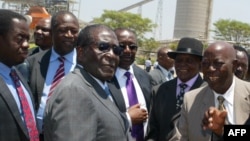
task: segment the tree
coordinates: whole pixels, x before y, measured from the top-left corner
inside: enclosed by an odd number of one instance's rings
[[[250,41],[250,24],[241,22],[240,21],[225,19],[221,19],[219,20],[213,24],[215,26],[215,30],[211,30],[215,33],[215,35],[214,39],[218,40],[222,40],[231,41],[234,43],[240,44],[244,44]]]
[[[135,31],[139,40],[141,40],[145,39],[145,37],[144,35],[149,32],[152,32],[155,26],[156,26],[150,19],[146,18],[142,18],[140,15],[127,12],[121,12],[110,10],[104,10],[104,13],[98,18],[94,18],[93,22],[106,25],[114,29],[120,27],[130,28],[131,29]]]

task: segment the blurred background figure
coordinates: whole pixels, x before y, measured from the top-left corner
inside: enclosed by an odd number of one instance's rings
[[[242,48],[244,47],[234,45],[234,48],[236,52],[237,66],[235,71],[235,75],[239,78],[243,80],[245,80],[247,72],[248,72],[248,68],[249,64],[248,59],[248,54],[245,48]]]
[[[150,72],[152,64],[150,56],[145,62],[145,68],[147,72]]]
[[[174,60],[168,56],[167,52],[174,51],[166,47],[163,47],[159,49],[157,53],[157,60],[158,64],[156,65],[155,69],[149,72],[150,78],[150,82],[152,86],[154,86],[162,83],[166,81],[168,81],[174,78]]]
[[[43,51],[51,48],[52,46],[51,28],[51,19],[49,16],[48,18],[44,18],[39,21],[35,27],[34,35],[34,39],[35,43],[37,46],[38,47],[32,47],[34,48],[29,49],[29,56],[30,56],[41,51]]]

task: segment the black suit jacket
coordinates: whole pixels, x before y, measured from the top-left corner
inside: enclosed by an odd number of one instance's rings
[[[171,130],[172,119],[174,115],[176,115],[179,111],[176,110],[176,94],[177,82],[177,78],[176,78],[159,85],[153,90],[153,97],[154,95],[152,108],[149,119],[149,131],[147,136],[146,139],[156,141],[161,141],[166,140],[166,138],[168,134]],[[200,75],[199,75],[197,79],[193,85],[190,90],[192,90],[201,86],[201,85],[204,81],[202,79]]]
[[[36,111],[38,110],[40,103],[43,91],[45,81],[49,64],[51,53],[52,50],[50,48],[49,50],[43,51],[29,57],[28,57],[26,61],[28,64],[30,74],[29,77],[29,84],[33,95],[35,100],[35,107]]]
[[[134,74],[139,84],[144,96],[146,103],[147,109],[149,110],[150,105],[151,93],[151,89],[150,78],[147,72],[135,65],[132,66],[134,73]],[[110,91],[111,91],[114,101],[121,112],[126,112],[126,107],[124,99],[121,91],[120,88],[118,81],[115,76],[114,78],[108,83]]]
[[[9,89],[4,80],[0,77],[0,141],[29,141],[29,137],[27,129],[22,119],[21,118],[19,110],[15,101]],[[30,95],[31,93],[31,92],[27,83],[25,80],[17,70],[17,73],[20,79],[29,93]],[[31,99],[33,102],[33,98],[31,94]]]
[[[39,47],[38,46],[36,47],[30,48],[28,51],[28,56],[34,55],[35,54],[39,52]]]

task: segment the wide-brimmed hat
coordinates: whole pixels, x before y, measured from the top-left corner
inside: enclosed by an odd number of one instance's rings
[[[176,55],[179,54],[189,54],[198,56],[202,58],[203,54],[203,46],[202,42],[196,39],[187,37],[184,37],[183,39],[182,37],[178,44],[176,51],[168,52],[168,56],[171,58],[175,59]]]

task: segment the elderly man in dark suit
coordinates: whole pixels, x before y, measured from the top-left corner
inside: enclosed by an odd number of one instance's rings
[[[25,18],[21,15],[12,11],[8,10],[0,9],[0,141],[39,141],[39,136],[36,124],[34,107],[33,98],[31,92],[27,83],[22,76],[17,70],[14,66],[22,63],[28,54],[29,42],[29,27]],[[10,77],[14,75],[14,78]]]
[[[52,16],[51,22],[53,46],[51,49],[36,54],[28,57],[26,61],[28,65],[29,69],[29,81],[31,89],[35,99],[35,107],[37,114],[38,127],[41,134],[41,138],[42,140],[43,128],[42,130],[43,124],[43,116],[44,110],[47,100],[52,93],[55,87],[66,74],[70,72],[75,68],[76,64],[76,57],[77,55],[75,47],[75,43],[77,39],[79,31],[79,25],[78,20],[74,14],[70,12],[66,11],[61,11]]]
[[[119,46],[124,49],[123,53],[120,57],[119,67],[116,70],[115,77],[110,81],[109,85],[114,101],[122,113],[126,113],[129,120],[131,129],[129,133],[129,141],[143,141],[146,131],[148,115],[149,107],[150,107],[151,91],[150,79],[148,73],[134,64],[135,58],[136,53],[138,48],[137,44],[137,40],[136,33],[130,29],[124,28],[119,28],[114,30],[116,34],[119,42]],[[133,86],[134,92],[130,91],[128,86]],[[129,85],[130,83],[132,80],[133,84]],[[131,74],[129,78],[127,74]]]
[[[240,78],[235,77],[234,73],[237,66],[237,61],[235,51],[232,45],[226,42],[219,41],[211,44],[208,47],[204,52],[202,63],[202,69],[204,80],[209,84],[190,92],[184,96],[184,105],[181,111],[181,115],[176,126],[174,131],[174,135],[171,139],[171,141],[181,140],[198,141],[211,141],[211,137],[218,137],[215,135],[221,135],[224,130],[214,130],[213,122],[218,122],[216,118],[214,119],[209,119],[214,117],[214,112],[210,111],[211,107],[215,107],[222,111],[227,111],[221,113],[225,120],[222,124],[245,124],[249,118],[250,110],[250,100],[249,102],[250,94],[250,83],[239,79]],[[210,113],[204,117],[205,111]],[[212,125],[208,124],[212,122]],[[203,123],[203,128],[201,126]]]
[[[180,110],[182,105],[183,95],[186,92],[200,87],[203,81],[199,73],[200,72],[201,58],[202,60],[203,44],[198,40],[193,38],[189,38],[185,37],[180,40],[177,47],[176,51],[168,52],[168,56],[175,60],[175,68],[177,76],[176,78],[166,82],[157,87],[153,91],[153,95],[154,95],[152,108],[149,119],[149,131],[147,136],[147,140],[152,141],[161,141],[166,140],[167,136],[170,132],[172,128],[171,126],[173,117],[176,116],[178,117],[178,113]]]
[[[118,46],[117,38],[113,30],[106,26],[96,24],[98,25],[91,25],[86,27],[80,32],[77,47],[77,59],[78,65],[74,71],[70,73],[63,79],[54,92],[54,93],[48,101],[46,108],[44,121],[45,133],[45,141],[78,141],[82,140],[91,141],[127,141],[127,130],[128,124],[125,115],[122,115],[114,103],[107,85],[106,81],[112,79],[119,61],[119,56],[122,52],[122,48]]]

